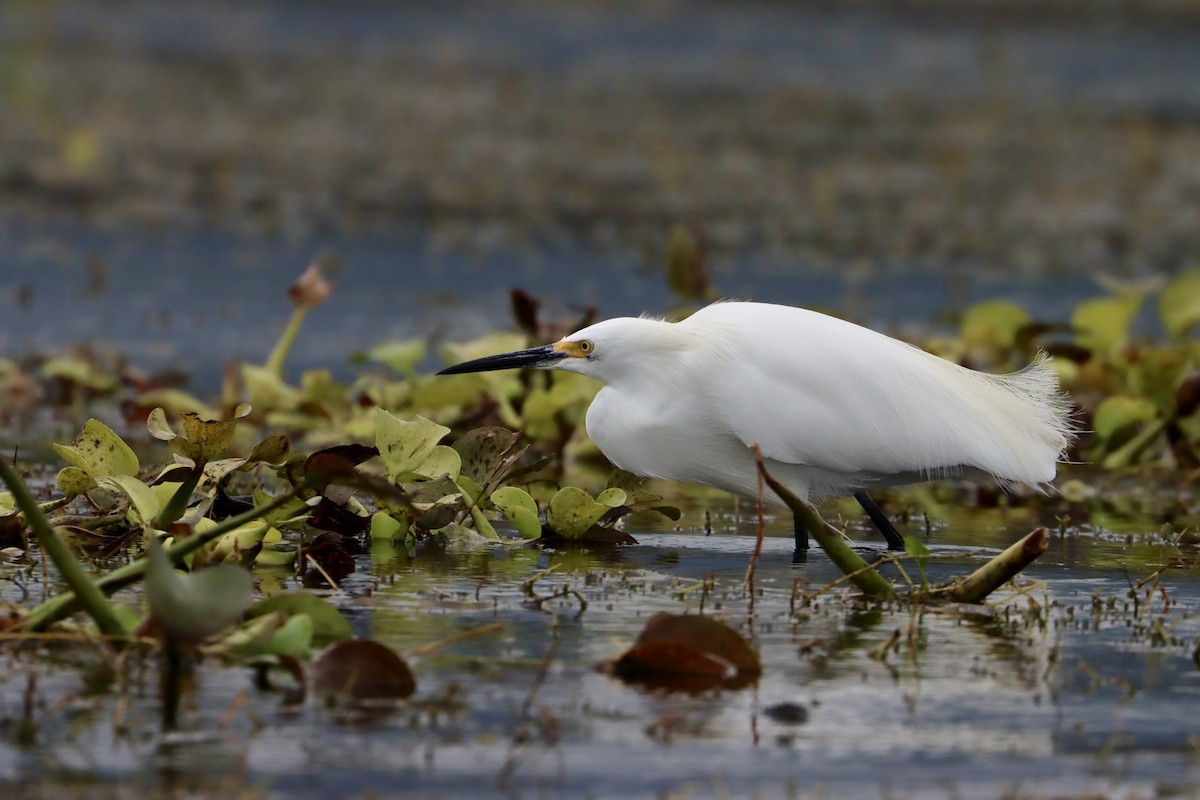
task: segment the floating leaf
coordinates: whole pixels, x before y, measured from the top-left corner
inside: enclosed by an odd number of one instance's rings
[[[75,497],[96,488],[97,483],[87,471],[75,466],[68,466],[59,471],[56,481],[57,488],[67,497]]]
[[[541,535],[541,525],[536,504],[532,497],[522,489],[510,486],[505,486],[494,491],[491,496],[492,503],[497,507],[514,526],[523,538],[534,539]]]
[[[741,636],[722,622],[703,616],[659,613],[649,620],[632,647],[610,666],[613,673],[622,679],[670,689],[700,691],[718,686],[735,687],[750,684],[761,672],[761,663],[757,654]]]
[[[132,508],[142,524],[149,524],[159,512],[162,506],[159,498],[151,488],[135,477],[130,475],[118,475],[99,479],[97,483],[101,487],[124,495],[129,498]]]
[[[1028,313],[1021,307],[1011,302],[998,300],[982,302],[971,307],[964,313],[962,321],[962,337],[968,346],[984,346],[1000,348],[1008,348],[1013,346],[1021,329],[1030,323],[1031,319]]]
[[[464,434],[454,443],[453,448],[461,456],[461,472],[482,487],[495,486],[504,482],[506,475],[523,455],[527,448],[519,445],[521,435],[501,427],[494,426],[474,429]]]
[[[623,489],[615,487],[609,487],[596,496],[596,502],[611,508],[615,508],[624,504],[627,498],[627,494]]]
[[[238,620],[249,603],[253,588],[252,578],[243,568],[230,565],[211,567],[188,575],[176,570],[156,538],[151,537],[148,544],[145,592],[152,616],[167,635],[180,641],[197,642],[229,626]]]
[[[379,343],[361,355],[357,360],[378,363],[388,367],[400,375],[411,376],[416,367],[424,358],[426,354],[426,345],[424,341],[419,339],[398,341],[390,341]]]
[[[380,511],[373,514],[371,518],[370,531],[370,538],[373,540],[391,541],[403,535],[406,531],[406,526],[389,514]]]
[[[1135,425],[1153,420],[1158,416],[1158,410],[1153,403],[1141,397],[1122,395],[1114,395],[1104,399],[1096,409],[1092,422],[1092,427],[1096,435],[1105,440],[1117,438],[1129,432]]]
[[[1181,338],[1193,328],[1200,320],[1200,269],[1180,273],[1170,281],[1160,294],[1160,316],[1165,329],[1174,338]]]
[[[396,480],[416,471],[450,429],[419,416],[413,421],[401,421],[383,409],[377,409],[375,417],[376,423],[376,445],[389,477]]]
[[[1103,297],[1087,301],[1077,306],[1072,315],[1072,325],[1077,343],[1095,353],[1107,354],[1128,341],[1130,327],[1142,305],[1142,297],[1138,295],[1126,295],[1118,297]]]
[[[351,638],[353,634],[348,621],[335,607],[317,595],[305,592],[280,592],[256,603],[245,613],[250,618],[281,611],[290,614],[304,614],[312,620],[314,642],[319,646]]]
[[[404,699],[415,691],[415,680],[411,671],[403,659],[387,647],[373,640],[357,639],[338,643],[329,648],[313,665],[314,690],[322,693],[335,694],[349,701]]]
[[[610,510],[608,506],[598,503],[586,492],[576,487],[564,487],[557,492],[550,502],[547,515],[547,524],[563,537],[570,538],[578,537],[595,524]]]
[[[140,469],[137,457],[129,446],[107,426],[93,418],[86,422],[81,432],[70,445],[51,444],[55,451],[70,465],[80,469],[93,478],[121,475],[136,475]]]

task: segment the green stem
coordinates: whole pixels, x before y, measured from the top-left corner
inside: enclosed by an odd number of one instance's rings
[[[309,310],[307,306],[294,306],[293,314],[265,363],[265,369],[277,377],[282,378],[283,365],[293,345],[298,332],[303,321]]]
[[[224,521],[209,531],[176,541],[165,551],[173,562],[179,562],[189,554],[226,533],[263,516],[281,507],[296,497],[301,490],[297,488],[278,496],[265,505],[250,510]],[[50,599],[31,610],[21,621],[20,627],[32,631],[39,631],[74,612],[83,601],[76,593],[64,593]],[[143,558],[111,572],[96,584],[97,589],[104,594],[110,594],[143,578],[147,560]]]
[[[187,506],[203,474],[203,464],[196,464],[189,474],[176,490],[168,502],[161,510],[151,523],[151,527],[164,531],[168,530],[170,525],[182,517],[187,510]]]
[[[847,544],[838,531],[821,518],[815,508],[798,497],[775,479],[767,472],[759,449],[756,445],[753,449],[760,474],[771,489],[789,508],[806,529],[810,537],[815,540],[835,564],[864,595],[884,599],[894,599],[896,595],[893,586],[880,575],[857,553]]]
[[[110,636],[124,636],[126,631],[104,593],[91,579],[84,567],[75,559],[66,543],[61,539],[16,471],[6,459],[0,458],[0,477],[8,486],[42,548],[78,600],[78,604],[91,616],[102,634]]]

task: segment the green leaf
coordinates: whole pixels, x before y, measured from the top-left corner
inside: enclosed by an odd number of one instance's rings
[[[1125,395],[1112,395],[1101,402],[1095,412],[1092,422],[1092,429],[1096,435],[1107,441],[1127,434],[1135,425],[1153,420],[1158,416],[1158,410],[1154,403],[1141,397]]]
[[[547,523],[560,535],[567,538],[575,538],[581,535],[610,510],[608,506],[598,503],[586,492],[576,487],[565,487],[557,492],[550,502],[547,515]]]
[[[962,337],[968,346],[984,346],[1000,348],[1008,348],[1013,346],[1021,329],[1030,323],[1031,319],[1028,313],[1021,307],[1011,302],[998,300],[982,302],[971,307],[965,312],[962,322]]]
[[[1105,297],[1089,300],[1076,307],[1072,315],[1072,326],[1078,344],[1094,352],[1103,354],[1108,353],[1128,342],[1130,326],[1141,307],[1142,299],[1141,295],[1126,295],[1119,297]]]
[[[615,508],[626,503],[627,495],[623,489],[616,487],[609,487],[596,496],[596,502],[604,505],[610,508]]]
[[[129,446],[107,426],[93,418],[86,422],[81,432],[70,445],[52,444],[53,449],[70,465],[81,469],[94,479],[117,475],[136,475],[140,468],[137,457]]]
[[[521,438],[519,434],[501,427],[482,427],[467,432],[454,443],[453,448],[461,457],[461,473],[481,486],[493,486],[503,483],[504,478],[528,448],[518,445]]]
[[[97,484],[88,472],[76,466],[69,466],[62,469],[58,474],[56,483],[59,490],[68,497],[75,497],[96,488]]]
[[[426,354],[426,345],[424,341],[419,339],[381,342],[362,354],[362,360],[378,363],[388,367],[400,375],[411,376],[417,366],[424,358]]]
[[[145,583],[147,601],[152,615],[165,633],[174,639],[186,642],[198,642],[229,626],[240,619],[250,600],[254,583],[245,569],[230,565],[211,567],[188,575],[176,570],[156,537],[149,537]]]
[[[134,476],[126,475],[118,475],[110,477],[101,478],[97,483],[101,487],[124,495],[129,498],[133,510],[142,524],[149,524],[161,509],[161,504],[159,499],[151,488]]]
[[[378,540],[391,541],[403,535],[405,526],[391,515],[377,510],[372,516],[370,528],[370,540]]]
[[[528,539],[537,539],[541,534],[541,525],[536,504],[530,495],[522,489],[516,487],[506,486],[498,489],[490,495],[492,502],[514,526],[522,537]]]
[[[1168,333],[1174,338],[1181,338],[1193,328],[1200,320],[1200,270],[1191,270],[1180,274],[1173,278],[1162,291],[1159,301],[1159,309],[1162,322]]]
[[[280,627],[262,647],[260,653],[268,655],[288,655],[301,659],[305,659],[309,657],[314,637],[314,622],[307,614],[297,613],[288,618],[287,622]]]
[[[928,584],[926,576],[926,568],[931,554],[927,547],[918,539],[912,536],[903,536],[906,554],[917,557],[916,561],[919,573],[922,588],[928,589]]]
[[[375,414],[376,428],[376,446],[389,476],[394,480],[408,473],[414,472],[431,454],[439,442],[451,429],[418,416],[414,421],[401,421],[383,409],[377,409]]]
[[[446,474],[455,479],[461,470],[461,459],[458,453],[450,447],[442,445],[436,445],[412,472],[428,478],[436,478]]]
[[[251,619],[276,612],[284,612],[290,615],[303,614],[312,621],[314,643],[319,646],[351,638],[354,635],[349,623],[337,608],[318,596],[305,592],[283,592],[272,595],[250,607],[246,612],[246,617]]]

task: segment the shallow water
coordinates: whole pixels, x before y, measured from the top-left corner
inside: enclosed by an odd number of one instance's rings
[[[1186,555],[1148,531],[1127,538],[1069,529],[1052,537],[1050,551],[1025,575],[1041,583],[996,608],[909,609],[861,606],[836,590],[801,602],[838,575],[820,552],[793,566],[786,523],[769,519],[751,605],[743,584],[754,523],[718,523],[712,536],[690,528],[702,519],[689,513],[680,532],[644,518],[629,525],[641,544],[604,555],[498,548],[459,553],[423,551],[411,559],[384,547],[360,558],[358,569],[330,599],[345,610],[356,630],[402,652],[499,621],[503,630],[460,642],[414,661],[418,695],[393,713],[353,721],[316,706],[283,707],[280,695],[256,691],[248,671],[204,664],[184,715],[186,735],[157,733],[154,666],[132,658],[116,687],[87,694],[89,668],[110,659],[94,647],[65,646],[57,657],[8,646],[0,657],[0,708],[4,709],[0,778],[11,784],[37,781],[42,786],[115,781],[164,793],[187,786],[222,792],[234,786],[263,786],[268,796],[343,797],[370,791],[416,797],[469,797],[493,791],[510,796],[787,796],[924,796],[931,792],[990,798],[1010,789],[1031,796],[1152,792],[1165,786],[1200,792],[1194,718],[1200,675],[1192,655],[1200,636],[1200,580],[1192,570],[1168,570],[1160,580],[1167,597],[1141,589],[1138,607],[1126,596],[1131,583]],[[647,690],[623,684],[595,669],[627,646],[648,617],[657,611],[697,612],[701,607],[749,635],[763,660],[764,676],[751,688],[690,694]],[[1028,530],[1027,514],[1003,524],[982,512],[980,530],[934,528],[930,549],[953,558],[930,563],[931,581],[966,572],[993,548]],[[18,745],[15,725],[29,673],[36,672],[33,744]],[[542,599],[568,587],[574,594],[538,604],[521,583],[556,564],[531,590]],[[884,657],[871,653],[899,630],[902,636]],[[266,574],[263,589],[284,587],[291,579]]]

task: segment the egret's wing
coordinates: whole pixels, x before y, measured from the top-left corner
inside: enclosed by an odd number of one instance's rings
[[[724,325],[724,339],[731,344],[721,355],[721,366],[709,372],[710,413],[746,444],[757,443],[768,458],[840,473],[886,476],[913,473],[935,474],[970,465],[1007,479],[1031,482],[1050,481],[1069,431],[1056,381],[1043,367],[1009,376],[992,376],[970,371],[874,331],[823,315],[777,306],[737,303],[743,308],[725,309],[716,305],[707,325]]]

